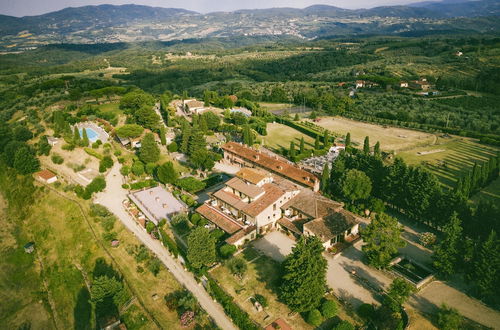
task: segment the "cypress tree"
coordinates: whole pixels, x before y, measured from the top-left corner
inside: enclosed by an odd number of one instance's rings
[[[462,239],[462,231],[461,222],[455,211],[450,218],[448,223],[443,228],[444,238],[437,246],[432,257],[433,259],[433,264],[440,274],[447,277],[454,273],[459,259],[460,249],[459,245]]]
[[[81,139],[79,131],[77,126],[74,126],[74,130],[73,134],[74,134],[73,138],[73,142],[78,145],[80,144],[80,139]]]
[[[141,141],[141,149],[140,147],[139,157],[142,162],[146,164],[149,163],[154,163],[158,161],[160,157],[160,150],[155,141],[153,133],[147,133]]]
[[[295,145],[294,141],[291,141],[290,145],[290,149],[289,153],[290,157],[292,160],[294,159],[296,154]]]
[[[474,259],[472,276],[481,296],[488,299],[493,298],[498,298],[500,291],[499,285],[500,271],[500,243],[495,231],[491,231],[491,232],[487,239],[479,248]]]
[[[347,133],[346,137],[345,138],[345,144],[346,150],[349,146],[350,148],[351,142],[351,137],[350,133]]]
[[[328,130],[325,130],[324,135],[323,142],[324,140],[324,148],[326,149],[330,142],[329,134]]]
[[[321,190],[323,193],[327,193],[328,191],[329,184],[330,180],[330,171],[328,163],[325,163],[322,174],[321,183]]]
[[[198,129],[197,128],[193,128],[189,139],[188,148],[188,153],[191,157],[196,151],[207,148],[206,147],[206,142],[202,132]]]
[[[380,147],[380,143],[378,140],[374,147],[374,154],[376,157],[380,157],[381,156]]]
[[[82,138],[81,145],[85,147],[87,147],[89,145],[89,141],[87,133],[87,131],[84,127],[84,129],[82,129]]]
[[[165,137],[166,133],[165,128],[162,126],[160,129],[160,136],[161,144],[165,146],[166,144],[166,135]]]
[[[300,154],[303,154],[305,151],[305,146],[304,137],[301,137],[300,143],[300,147],[299,150]]]
[[[313,147],[317,150],[321,149],[320,148],[320,142],[319,135],[316,135],[315,143],[315,147]]]
[[[183,122],[181,127],[182,137],[181,135],[181,140],[180,151],[183,153],[187,153],[188,149],[189,141],[191,133],[191,128],[188,122],[184,121]]]
[[[201,131],[205,133],[206,132],[208,131],[208,125],[205,116],[199,116],[199,126]]]
[[[369,136],[366,136],[364,140],[364,145],[363,150],[365,155],[369,155],[370,153],[370,147],[369,140]]]

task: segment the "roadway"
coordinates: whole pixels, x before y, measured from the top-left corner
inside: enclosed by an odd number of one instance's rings
[[[127,191],[121,187],[122,183],[122,176],[120,172],[121,165],[116,161],[114,165],[106,177],[106,182],[107,186],[105,190],[97,195],[93,201],[106,207],[119,218],[122,222],[144,245],[150,249],[181,284],[195,296],[201,306],[211,317],[221,329],[237,329],[232,322],[226,315],[220,305],[212,299],[203,286],[195,280],[193,274],[188,271],[175,259],[169,254],[167,250],[159,241],[152,238],[126,211],[122,204],[123,200],[127,198]]]

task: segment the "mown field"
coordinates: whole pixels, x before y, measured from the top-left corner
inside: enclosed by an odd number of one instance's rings
[[[165,294],[181,288],[172,276],[163,268],[156,278],[146,270],[140,270],[134,258],[126,252],[126,246],[140,244],[117,220],[113,227],[121,246],[112,249],[103,238],[104,231],[97,222],[90,217],[88,224],[77,204],[45,188],[44,192],[38,193],[37,200],[28,217],[21,222],[1,216],[2,228],[9,229],[0,231],[1,254],[0,263],[2,270],[0,277],[0,291],[2,295],[2,303],[0,309],[0,323],[8,329],[17,328],[24,323],[35,329],[52,328],[57,327],[63,329],[90,329],[95,322],[95,318],[90,302],[89,286],[94,272],[103,267],[109,267],[122,274],[133,299],[129,307],[121,313],[122,320],[126,323],[129,329],[152,329],[157,328],[155,321],[166,328],[179,328],[178,318],[175,312],[167,309],[163,301]],[[26,254],[22,246],[29,241],[34,241],[36,245],[36,254]],[[84,210],[88,211],[87,205],[83,204]],[[159,299],[152,298],[155,293]]]
[[[496,155],[499,149],[477,143],[470,139],[457,137],[444,138],[439,137],[434,145],[425,147],[419,147],[398,153],[397,156],[402,157],[408,164],[424,166],[436,175],[442,183],[450,187],[454,187],[457,179],[461,177],[471,170],[475,162],[479,164],[488,160],[490,156]]]
[[[350,132],[352,142],[362,145],[366,136],[369,136],[370,142],[373,146],[378,141],[380,142],[382,151],[396,151],[410,148],[422,145],[428,145],[433,143],[436,139],[433,134],[412,130],[366,123],[336,116],[334,117],[321,117],[315,124],[330,130],[343,136]]]
[[[300,132],[295,129],[285,125],[277,123],[268,123],[267,126],[267,135],[260,138],[263,144],[263,145],[272,149],[276,149],[278,150],[282,148],[289,149],[291,141],[294,141],[297,149],[299,147],[301,138],[304,137],[305,145],[306,149],[314,148],[314,139],[309,136],[304,134]]]

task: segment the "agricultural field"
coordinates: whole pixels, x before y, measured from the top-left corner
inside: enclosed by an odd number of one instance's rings
[[[261,138],[262,143],[263,145],[272,149],[278,150],[282,148],[289,149],[290,147],[290,142],[294,141],[297,148],[299,147],[301,137],[304,137],[305,145],[306,149],[310,149],[314,147],[314,139],[309,136],[304,134],[300,132],[295,129],[285,125],[277,123],[268,123],[267,126],[267,135]]]
[[[423,147],[418,147],[398,153],[397,155],[405,160],[408,164],[415,165],[421,165],[425,167],[435,174],[442,183],[450,187],[454,187],[457,179],[462,176],[468,171],[471,170],[475,162],[479,164],[487,160],[491,156],[496,155],[499,149],[480,144],[471,139],[458,137],[447,137],[449,138],[438,137],[434,145]]]
[[[351,136],[351,141],[361,146],[366,136],[369,136],[370,142],[373,146],[379,140],[381,149],[385,151],[396,151],[403,150],[420,146],[430,145],[434,143],[436,139],[435,135],[428,133],[412,130],[393,127],[386,127],[379,125],[361,122],[336,116],[334,117],[321,117],[318,122],[315,122],[316,125],[323,127],[343,136],[350,132]]]
[[[9,328],[16,328],[25,323],[34,328],[52,328],[56,323],[58,328],[78,328],[78,325],[87,324],[95,318],[89,299],[89,280],[100,265],[120,272],[133,299],[127,309],[121,314],[130,329],[151,329],[156,327],[152,317],[167,328],[175,328],[178,324],[177,314],[168,310],[163,302],[163,295],[181,288],[169,272],[162,269],[156,278],[146,270],[140,271],[133,257],[126,252],[127,246],[140,243],[117,220],[114,225],[114,231],[120,241],[120,246],[112,249],[103,237],[104,231],[96,221],[83,215],[78,205],[45,188],[39,195],[27,218],[21,223],[2,216],[2,228],[9,228],[13,230],[1,232],[2,270],[9,270],[1,274],[19,274],[15,277],[0,276],[0,283],[3,303],[0,309],[0,323]],[[23,244],[33,240],[36,245],[36,254],[26,254],[23,249]],[[88,213],[88,204],[82,203],[84,211]],[[158,296],[158,301],[152,298],[154,294]],[[148,312],[143,306],[148,306]]]

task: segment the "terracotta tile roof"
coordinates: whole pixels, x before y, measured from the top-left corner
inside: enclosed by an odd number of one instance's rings
[[[302,234],[302,231],[291,221],[288,218],[282,217],[277,222],[284,227],[289,230],[300,235]]]
[[[229,217],[223,213],[207,204],[203,204],[203,205],[197,208],[196,211],[203,216],[220,228],[229,234],[233,234],[243,228],[243,226],[239,224],[234,221]]]
[[[280,318],[278,318],[272,323],[265,327],[265,330],[278,330],[276,329],[285,330],[292,330],[292,327],[282,319]]]
[[[56,174],[49,170],[46,169],[35,173],[35,175],[41,178],[41,179],[48,180],[54,177],[56,177]]]
[[[304,225],[304,229],[309,230],[323,242],[326,242],[330,240],[334,237],[342,233],[360,222],[359,217],[348,211],[341,209],[340,211],[331,214],[325,217],[316,219],[309,222]]]
[[[281,207],[284,210],[291,208],[295,209],[300,212],[312,218],[319,218],[324,217],[333,212],[338,212],[342,208],[343,204],[332,200],[312,191],[304,189],[296,196],[286,203]]]
[[[236,173],[236,176],[241,179],[256,185],[264,179],[266,178],[266,173],[261,170],[244,167],[240,171]]]
[[[228,187],[232,188],[246,195],[251,198],[255,198],[263,194],[264,193],[264,189],[253,184],[248,184],[246,183],[242,180],[236,177],[234,177],[225,183]]]
[[[226,243],[229,244],[234,244],[242,238],[249,234],[256,229],[256,226],[250,226],[250,227],[240,230],[225,240]]]
[[[308,187],[314,187],[317,177],[311,173],[297,167],[287,162],[276,159],[262,152],[260,152],[235,142],[228,142],[222,146],[223,149],[261,167],[297,182]]]
[[[212,196],[223,201],[238,210],[242,210],[249,204],[244,202],[239,198],[239,197],[229,192],[225,191],[224,192],[224,188],[212,194]]]
[[[262,186],[265,190],[265,194],[261,197],[247,205],[242,211],[247,214],[253,217],[257,216],[264,210],[271,205],[279,200],[285,193],[285,192],[272,183],[268,183]]]
[[[186,101],[185,104],[190,108],[199,108],[204,107],[204,102],[195,100],[189,100],[191,101]]]

